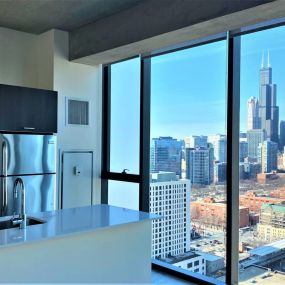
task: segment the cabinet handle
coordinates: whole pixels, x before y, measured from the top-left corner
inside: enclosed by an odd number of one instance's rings
[[[24,130],[35,130],[35,128],[33,127],[24,127]]]
[[[3,141],[2,146],[2,169],[4,178],[3,176],[2,179],[2,200],[3,198],[2,205],[2,211],[4,214],[7,207],[8,200],[7,185],[7,177],[4,176],[7,176],[7,146],[6,141]]]

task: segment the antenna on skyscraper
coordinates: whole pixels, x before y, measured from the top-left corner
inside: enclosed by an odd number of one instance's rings
[[[262,53],[262,57],[261,68],[264,68],[264,50]]]
[[[268,62],[267,66],[269,69],[270,65],[270,61],[269,51],[269,49],[268,52]]]

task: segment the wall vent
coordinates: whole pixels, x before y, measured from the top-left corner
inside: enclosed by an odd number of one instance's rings
[[[78,100],[74,99],[69,99],[68,97],[67,102],[67,124],[70,125],[82,125],[84,126],[89,125],[89,102],[87,101]]]

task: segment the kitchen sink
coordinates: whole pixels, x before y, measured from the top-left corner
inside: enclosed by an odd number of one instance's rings
[[[13,225],[10,216],[9,219],[1,220],[0,223],[0,230],[3,230],[13,228],[18,228],[21,226],[19,225]],[[26,226],[31,226],[35,225],[44,224],[46,221],[36,218],[31,217],[27,217],[26,222]]]

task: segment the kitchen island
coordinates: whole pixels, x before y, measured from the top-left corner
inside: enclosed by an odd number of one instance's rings
[[[24,229],[14,228],[0,231],[0,282],[5,283],[135,283],[151,283],[151,231],[152,219],[160,218],[159,216],[137,211],[106,205],[95,205],[91,206],[60,210],[33,214],[32,216],[45,222],[37,225],[28,226]]]

